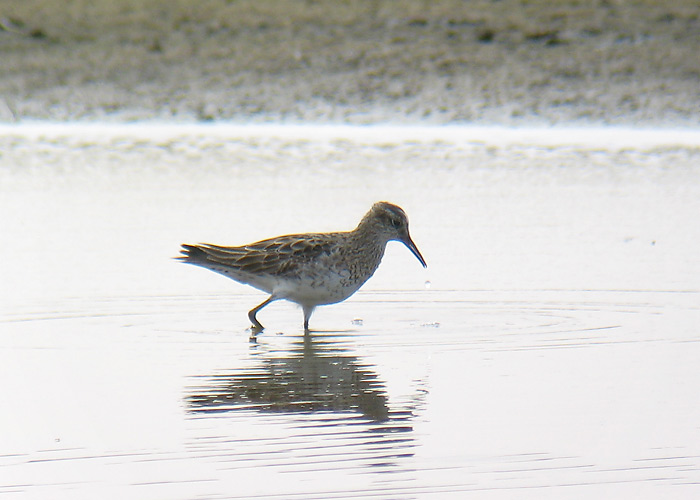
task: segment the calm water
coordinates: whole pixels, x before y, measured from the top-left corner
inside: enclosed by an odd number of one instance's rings
[[[26,125],[0,128],[0,398],[0,497],[37,499],[152,498],[186,499],[273,498],[296,499],[389,498],[697,498],[700,493],[700,175],[700,133],[671,131],[418,128]],[[250,342],[246,312],[265,298],[261,293],[211,273],[171,261],[182,241],[240,244],[283,233],[352,229],[373,202],[382,199],[401,204],[410,216],[412,236],[430,265],[426,271],[401,244],[391,243],[381,268],[364,288],[345,303],[317,309],[310,338],[303,335],[301,311],[289,303],[274,303],[259,315],[268,330]]]

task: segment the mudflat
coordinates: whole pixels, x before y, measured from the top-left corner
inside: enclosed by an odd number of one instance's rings
[[[175,119],[189,121],[227,120],[240,122],[301,121],[361,123],[394,122],[508,124],[614,124],[658,126],[695,126],[700,116],[700,8],[696,0],[614,0],[562,1],[528,0],[357,1],[337,2],[311,1],[124,0],[5,0],[0,7],[0,120],[126,120]]]

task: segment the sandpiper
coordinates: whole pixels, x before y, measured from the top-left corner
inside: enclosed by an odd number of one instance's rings
[[[425,268],[427,264],[409,234],[407,216],[401,208],[388,202],[376,202],[362,219],[356,229],[346,232],[297,234],[281,236],[238,247],[229,247],[207,244],[191,245],[183,244],[178,260],[206,268],[270,294],[269,298],[248,312],[248,316],[253,325],[253,332],[260,332],[264,326],[256,319],[256,314],[265,306],[276,300],[285,299],[298,304],[302,307],[304,316],[304,331],[309,332],[309,319],[316,306],[341,302],[357,291],[373,274],[380,264],[387,242],[393,240],[403,242]]]

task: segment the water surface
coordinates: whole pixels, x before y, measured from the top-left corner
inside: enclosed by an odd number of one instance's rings
[[[5,410],[0,415],[0,496],[30,498],[494,498],[586,497],[695,498],[700,490],[700,330],[700,222],[700,141],[695,131],[446,129],[386,127],[68,126],[26,125],[3,128],[0,137],[0,230],[4,236],[0,251],[0,369]],[[361,291],[342,304],[319,308],[312,318],[313,335],[303,336],[301,311],[291,304],[275,303],[260,313],[267,330],[251,342],[246,312],[265,298],[259,292],[203,270],[172,262],[181,242],[240,244],[283,233],[352,229],[372,203],[382,198],[402,205],[410,217],[412,235],[430,266],[425,271],[402,245],[391,243],[380,269]]]

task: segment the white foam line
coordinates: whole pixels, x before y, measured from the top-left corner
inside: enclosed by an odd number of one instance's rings
[[[215,138],[223,140],[266,138],[316,142],[346,140],[367,144],[390,145],[407,142],[459,144],[480,144],[498,146],[573,147],[599,148],[606,150],[633,149],[638,150],[673,147],[686,148],[700,148],[700,129],[666,129],[603,127],[572,127],[520,128],[452,125],[442,126],[386,125],[322,125],[304,124],[298,125],[258,124],[246,125],[227,123],[215,123],[211,124],[142,122],[134,123],[90,123],[84,122],[62,123],[29,122],[25,123],[0,125],[0,136],[13,136],[36,140],[67,138],[85,141],[100,141],[121,139],[152,141],[168,141],[183,138]]]

